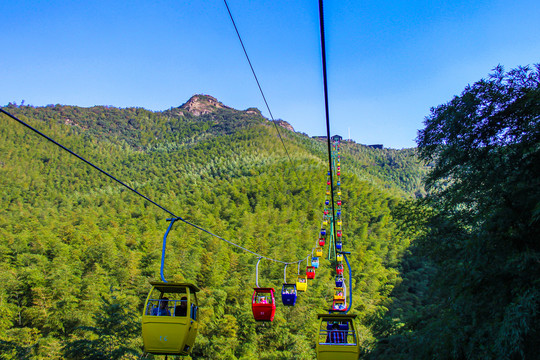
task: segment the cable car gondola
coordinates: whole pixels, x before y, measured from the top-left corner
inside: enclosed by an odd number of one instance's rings
[[[343,287],[335,287],[334,289],[334,293],[333,300],[345,300],[345,296],[344,289]]]
[[[287,283],[286,274],[287,276],[287,265],[289,264],[285,264],[284,271],[284,281],[281,292],[282,300],[283,305],[288,306],[294,306],[296,302],[297,296],[297,288],[295,283]]]
[[[326,238],[322,237],[320,238],[319,239],[319,246],[324,247],[325,243],[325,239]]]
[[[345,301],[344,299],[335,299],[333,300],[332,311],[346,312],[347,310],[346,306]]]
[[[274,293],[274,288],[263,288],[255,287],[252,298],[252,310],[254,317],[255,321],[273,321],[275,313],[276,307]]]
[[[281,296],[282,294],[282,301],[283,305],[288,306],[294,306],[297,298],[297,291],[296,284],[290,284],[284,283],[282,287]]]
[[[299,275],[298,274],[296,283],[297,291],[303,291],[301,292],[307,291],[307,276],[305,275]]]
[[[344,269],[343,264],[338,264],[336,268],[336,271],[338,275],[343,275],[343,273]]]
[[[317,247],[315,250],[316,257],[322,257],[323,255],[323,251],[322,247]]]
[[[307,266],[306,271],[306,275],[308,279],[314,279],[315,277],[315,268],[312,266]]]
[[[182,283],[150,282],[152,287],[147,297],[142,318],[142,331],[144,352],[162,355],[188,355],[193,347],[198,330],[198,304],[196,294],[200,289],[192,284]]]
[[[343,288],[344,280],[343,276],[342,275],[338,275],[335,277],[335,281],[336,287]]]
[[[319,334],[318,340],[316,344],[317,360],[358,360],[360,353],[360,348],[354,322],[356,315],[338,314],[319,314],[317,319],[320,319]]]
[[[341,251],[342,249],[342,243],[341,239],[337,239],[335,244],[336,248],[337,251]]]
[[[312,256],[311,265],[316,269],[320,268],[319,267],[319,258],[315,256],[313,258]]]
[[[198,331],[198,304],[196,294],[200,290],[197,286],[187,283],[170,283],[165,280],[164,273],[164,264],[166,252],[166,240],[171,229],[178,218],[167,219],[170,223],[164,236],[163,241],[160,273],[162,282],[150,282],[151,288],[145,302],[142,318],[142,332],[144,353],[163,355],[189,355],[194,344]]]

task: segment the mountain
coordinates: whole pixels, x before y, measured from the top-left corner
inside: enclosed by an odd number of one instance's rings
[[[293,261],[310,253],[320,231],[327,169],[325,144],[283,127],[279,128],[292,161],[287,157],[274,127],[257,109],[236,110],[207,95],[196,95],[181,106],[155,113],[141,108],[89,107],[58,105],[39,107],[9,105],[3,108],[48,135],[179,216],[241,246],[278,260]],[[140,318],[149,280],[159,278],[161,243],[169,215],[5,116],[0,117],[0,279],[4,285],[0,290],[0,351],[8,358],[70,359],[63,347],[79,340],[96,338],[88,328],[102,324],[99,317],[110,303],[119,303],[131,317]],[[250,305],[257,258],[187,224],[175,224],[168,241],[165,274],[170,281],[188,281],[200,286],[201,326],[193,357],[212,359],[313,359],[317,326],[316,314],[327,309],[333,290],[333,272],[329,260],[322,260],[316,278],[294,308],[279,308],[272,326],[262,327],[254,322]],[[426,169],[416,158],[415,150],[372,149],[353,143],[342,144],[342,179],[344,218],[344,246],[349,252],[353,275],[354,299],[352,312],[359,314],[361,342],[366,350],[374,343],[373,327],[378,314],[386,307],[392,290],[400,281],[399,260],[411,240],[397,231],[393,210],[403,201],[425,193],[420,181]],[[263,260],[259,270],[259,284],[279,288],[283,280],[283,265]],[[118,343],[140,352],[141,340],[138,333],[116,331],[111,335]],[[289,280],[297,273],[294,265],[286,270]]]

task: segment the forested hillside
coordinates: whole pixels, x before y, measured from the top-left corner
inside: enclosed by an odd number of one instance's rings
[[[150,280],[158,280],[162,239],[169,215],[2,114],[0,121],[0,277],[0,359],[78,359],[83,348],[100,358],[134,358],[141,353],[140,316]],[[158,113],[138,108],[54,106],[38,107],[9,105],[4,108],[178,215],[244,247],[273,258],[291,261],[307,256],[317,238],[323,207],[327,155],[326,144],[279,127],[293,163],[288,160],[273,124],[261,116],[257,109],[233,110],[207,96],[196,96],[183,106]],[[251,295],[255,280],[255,257],[191,227],[177,222],[169,238],[165,272],[168,280],[192,282],[200,286],[201,328],[192,357],[203,359],[313,359],[315,355],[316,314],[328,309],[334,284],[328,261],[323,260],[315,279],[293,308],[278,307],[274,322],[267,326],[256,324],[251,313]],[[342,168],[344,243],[351,256],[354,290],[353,312],[360,316],[360,340],[366,353],[375,345],[375,327],[386,312],[391,292],[400,281],[399,262],[412,236],[399,231],[393,214],[404,200],[425,194],[420,181],[426,171],[412,150],[379,150],[348,142],[343,145]],[[283,266],[263,261],[260,266],[259,285],[280,288],[283,280]],[[287,275],[292,278],[297,271],[289,266]]]

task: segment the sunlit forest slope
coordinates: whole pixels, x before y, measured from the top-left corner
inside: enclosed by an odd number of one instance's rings
[[[4,115],[0,117],[0,326],[0,359],[79,359],[83,347],[100,359],[131,359],[143,353],[139,322],[149,280],[158,280],[162,240],[169,215]],[[256,108],[240,111],[228,107],[207,96],[196,96],[183,106],[158,113],[139,108],[52,106],[40,107],[8,105],[5,109],[183,218],[236,243],[271,258],[292,262],[309,254],[317,238],[322,214],[327,166],[326,143],[279,127],[291,159],[290,163],[275,128]],[[315,357],[316,314],[329,308],[334,283],[329,261],[324,260],[306,294],[301,294],[295,308],[279,306],[273,324],[256,324],[251,313],[251,295],[255,282],[255,257],[183,223],[176,223],[169,237],[165,270],[167,280],[196,283],[200,288],[201,326],[192,357],[200,359],[311,359]],[[352,313],[358,314],[360,340],[365,352],[374,346],[377,321],[388,311],[390,293],[401,281],[399,263],[412,238],[398,230],[393,214],[402,201],[425,195],[421,180],[426,171],[413,150],[374,149],[346,141],[342,146],[342,171],[344,246],[351,254],[354,294]],[[283,281],[283,266],[263,260],[260,266],[259,285],[279,289]],[[288,267],[288,277],[294,278],[297,268]]]

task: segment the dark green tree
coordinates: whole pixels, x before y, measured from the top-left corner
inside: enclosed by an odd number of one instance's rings
[[[90,360],[127,359],[135,359],[140,355],[140,351],[133,341],[134,338],[138,338],[140,334],[140,323],[126,301],[120,301],[115,299],[109,300],[102,296],[102,302],[101,311],[94,316],[96,325],[92,327],[87,326],[78,328],[82,333],[80,337],[69,342],[64,349],[64,354],[67,359],[77,360],[81,359]]]
[[[429,230],[422,238],[421,247],[440,269],[432,287],[441,300],[436,316],[417,328],[416,344],[421,355],[415,358],[460,359],[538,359],[540,327],[540,188],[540,64],[533,67],[521,67],[507,72],[499,65],[487,79],[466,87],[461,95],[433,109],[417,139],[421,158],[434,166],[427,180],[428,189],[433,193],[427,198],[435,213],[428,222]]]

